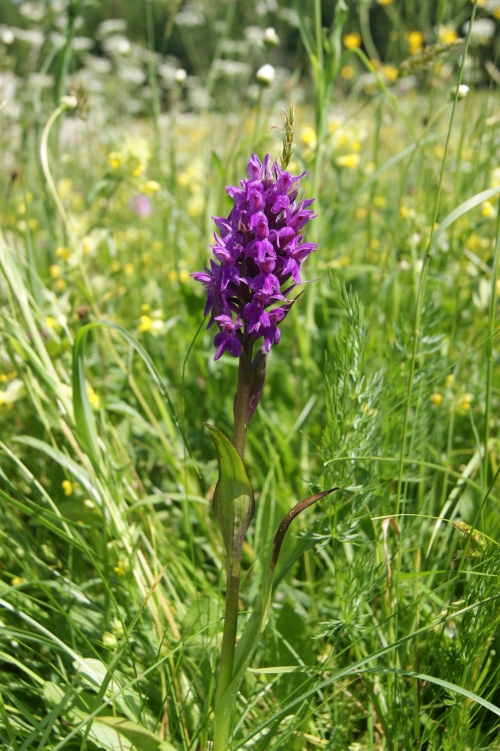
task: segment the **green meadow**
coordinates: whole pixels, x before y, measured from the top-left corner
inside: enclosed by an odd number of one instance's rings
[[[290,173],[307,172],[300,185],[316,212],[305,239],[319,245],[304,265],[297,297],[270,352],[262,398],[248,429],[245,463],[255,494],[255,513],[243,544],[238,635],[262,593],[271,543],[283,517],[305,496],[337,487],[292,523],[282,546],[266,625],[237,696],[229,748],[259,751],[471,751],[500,748],[500,349],[500,211],[500,3],[493,0],[296,0],[165,2],[15,2],[0,0],[0,748],[9,751],[207,751],[213,748],[214,708],[226,589],[224,545],[212,509],[219,465],[207,421],[230,438],[239,361],[228,353],[214,362],[216,326],[206,329],[204,289],[190,275],[210,265],[215,216],[228,216],[233,204],[224,188],[245,178],[249,156],[281,155],[286,112],[296,105]]]

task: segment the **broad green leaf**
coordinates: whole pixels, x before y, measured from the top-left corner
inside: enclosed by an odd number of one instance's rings
[[[95,328],[104,327],[119,332],[141,357],[149,371],[155,384],[166,402],[174,423],[179,431],[187,451],[196,468],[196,464],[192,455],[184,432],[168,392],[164,385],[163,381],[148,353],[127,330],[117,324],[110,322],[98,321],[83,326],[76,335],[73,350],[73,371],[72,378],[74,415],[78,434],[88,450],[94,463],[99,463],[99,453],[95,420],[86,389],[84,371],[84,361],[86,341],[89,331]]]
[[[212,435],[217,449],[219,464],[219,476],[215,491],[213,505],[214,515],[222,535],[226,551],[228,572],[239,577],[239,569],[242,545],[255,508],[253,490],[243,462],[238,452],[227,438],[214,426],[204,423]]]
[[[170,743],[163,740],[150,731],[140,726],[125,719],[109,716],[101,716],[94,720],[93,725],[98,724],[103,724],[109,727],[122,736],[133,743],[134,747],[141,751],[177,751]]]
[[[294,518],[303,511],[339,488],[333,488],[313,495],[296,504],[284,518],[276,533],[262,587],[260,600],[250,617],[235,650],[233,680],[220,700],[221,707],[217,707],[217,711],[226,712],[230,715],[239,689],[244,676],[256,649],[262,632],[267,624],[271,602],[272,588],[274,576],[281,546],[287,530]]]
[[[60,686],[50,681],[46,681],[41,693],[46,704],[54,707],[58,714],[62,716],[66,722],[75,725],[81,725],[80,732],[84,734],[86,723],[82,724],[88,716],[88,708],[81,696],[75,695],[74,690],[69,687],[65,694]],[[118,734],[117,731],[100,720],[108,718],[97,717],[91,725],[88,735],[98,748],[107,751],[114,751],[118,749],[122,751],[131,751],[134,747],[132,742]]]

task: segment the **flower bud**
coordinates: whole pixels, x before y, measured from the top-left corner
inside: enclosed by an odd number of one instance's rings
[[[75,109],[78,105],[78,99],[74,96],[67,95],[60,98],[59,104],[64,110],[68,110]]]
[[[462,84],[458,86],[458,99],[464,99],[467,95],[469,91],[469,86],[465,84]],[[456,92],[456,87],[453,91],[454,95]]]
[[[273,66],[269,64],[265,64],[257,71],[256,76],[258,83],[262,86],[270,86],[274,82],[275,76],[275,70]]]
[[[187,72],[182,68],[180,68],[176,70],[174,75],[176,82],[181,84],[184,83],[187,77]]]
[[[118,645],[118,641],[115,635],[109,632],[105,631],[102,637],[102,641],[104,646],[109,649],[115,649]]]
[[[274,28],[273,27],[269,27],[265,29],[263,40],[265,45],[269,48],[271,48],[279,45],[280,40]]]

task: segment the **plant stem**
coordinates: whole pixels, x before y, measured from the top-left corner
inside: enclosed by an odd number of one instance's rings
[[[220,658],[218,683],[215,697],[214,742],[213,751],[227,751],[228,747],[231,728],[231,712],[220,710],[220,701],[232,681],[238,616],[241,552],[237,557],[228,555],[226,560],[227,578],[224,625]],[[234,425],[232,442],[243,460],[248,422],[248,412],[251,383],[251,368],[253,340],[249,338],[244,342],[240,357],[239,364],[237,388],[234,405]]]
[[[238,572],[234,573],[228,570],[227,575],[225,614],[223,636],[220,658],[219,676],[215,700],[215,706],[217,707],[219,701],[232,680],[238,613],[238,607],[240,582],[239,561],[238,562]]]
[[[489,442],[490,426],[491,401],[493,382],[493,340],[495,325],[495,315],[497,299],[497,283],[499,267],[500,245],[500,198],[497,209],[497,217],[495,247],[492,272],[489,312],[488,319],[488,336],[486,344],[486,388],[485,411],[484,438],[484,450],[482,484],[482,495],[484,498],[487,488],[488,465],[490,460],[488,446]],[[481,529],[484,531],[484,524]]]
[[[239,362],[237,390],[234,405],[234,426],[233,430],[232,443],[240,455],[244,460],[244,452],[248,422],[248,410],[250,394],[251,380],[251,364],[252,358],[253,340],[248,338],[243,346]]]

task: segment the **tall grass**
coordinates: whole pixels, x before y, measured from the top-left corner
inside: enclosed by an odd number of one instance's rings
[[[269,622],[239,695],[231,749],[449,750],[500,748],[500,664],[496,648],[500,611],[497,298],[500,238],[497,92],[490,80],[473,89],[483,72],[484,47],[475,44],[412,57],[411,83],[340,45],[342,36],[356,24],[339,3],[328,34],[320,32],[328,11],[319,4],[298,14],[302,40],[314,70],[314,97],[304,77],[293,93],[298,94],[295,160],[317,193],[315,272],[283,326],[282,340],[270,357],[264,395],[248,434],[247,465],[256,494],[256,513],[244,546],[240,628],[260,595],[267,556],[278,523],[298,499],[336,484],[342,488],[299,518],[283,546]],[[139,119],[125,112],[117,58],[112,73],[97,73],[88,60],[79,78],[100,84],[85,99],[69,63],[61,74],[79,99],[78,111],[56,110],[51,89],[0,110],[2,170],[0,257],[0,747],[14,751],[74,749],[209,750],[224,597],[223,548],[211,509],[218,462],[204,420],[230,434],[236,369],[231,357],[212,362],[212,335],[201,325],[204,303],[188,274],[207,264],[211,215],[230,211],[224,187],[242,176],[249,151],[279,153],[272,125],[279,125],[287,95],[278,86],[262,93],[260,111],[237,91],[238,111],[230,115],[205,102],[198,113],[187,112],[181,89],[172,89],[169,112],[155,84],[157,58],[143,57],[149,78],[150,116]],[[395,54],[407,53],[404,30],[422,28],[431,44],[436,21],[462,23],[474,13],[486,17],[476,3],[393,3],[373,9],[400,25]],[[216,103],[228,101],[213,70],[207,76]],[[461,77],[472,88],[463,100],[454,90]],[[147,2],[145,19],[154,20],[155,4]],[[142,217],[139,194],[150,202]],[[37,72],[45,62],[32,57]]]

